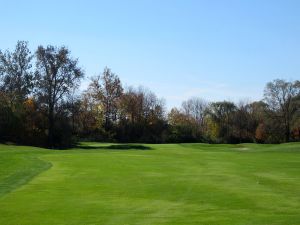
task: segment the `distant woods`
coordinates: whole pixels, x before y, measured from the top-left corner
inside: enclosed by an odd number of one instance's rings
[[[78,88],[84,76],[84,72],[80,67],[77,59],[72,57],[68,47],[39,46],[33,54],[29,51],[27,42],[19,41],[13,51],[0,51],[0,141],[40,146],[46,146],[51,148],[68,147],[81,140],[119,142],[138,142],[157,143],[180,142],[234,143],[247,142],[270,143],[277,143],[300,140],[300,81],[287,81],[278,79],[267,83],[264,92],[264,99],[257,102],[240,102],[236,104],[228,101],[210,102],[197,97],[184,101],[180,108],[174,108],[167,112],[164,100],[160,99],[151,91],[142,87],[136,88],[132,87],[124,88],[119,77],[106,67],[100,75],[91,78],[87,90],[80,92]]]

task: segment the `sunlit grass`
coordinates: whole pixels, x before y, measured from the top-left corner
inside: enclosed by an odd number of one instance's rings
[[[0,225],[56,225],[129,224],[181,224],[201,224],[220,225],[249,224],[295,225],[300,223],[300,144],[264,145],[249,144],[233,145],[185,144],[146,145],[138,144],[118,145],[114,144],[82,143],[78,148],[70,150],[50,150],[19,146],[0,145]]]

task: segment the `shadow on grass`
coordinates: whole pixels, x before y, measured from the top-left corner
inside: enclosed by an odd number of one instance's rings
[[[146,146],[142,145],[128,144],[115,144],[117,145],[101,146],[86,146],[80,145],[76,146],[76,149],[93,150],[108,150],[106,149],[113,150],[150,150],[153,148]]]

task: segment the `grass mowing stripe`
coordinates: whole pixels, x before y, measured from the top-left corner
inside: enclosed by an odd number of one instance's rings
[[[7,152],[6,154],[2,153],[0,155],[0,198],[9,193],[15,189],[25,184],[31,180],[35,176],[51,167],[51,163],[45,161],[40,159],[36,156],[29,154],[24,153],[22,154],[15,154],[12,152]]]
[[[119,150],[116,144],[83,143],[84,148],[62,151],[43,150],[20,146],[10,147],[9,152],[6,146],[0,145],[0,158],[1,162],[0,183],[15,171],[22,170],[27,167],[37,168],[39,163],[33,161],[39,158],[52,164],[52,168],[37,176],[21,188],[0,199],[0,224],[9,225],[83,225],[93,225],[97,224],[114,225],[124,224],[131,225],[174,225],[191,224],[218,225],[300,225],[300,143],[277,145],[259,145],[253,144],[231,145],[184,144],[136,145],[121,145]]]

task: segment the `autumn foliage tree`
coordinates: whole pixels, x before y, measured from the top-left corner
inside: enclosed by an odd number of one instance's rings
[[[108,68],[106,67],[101,75],[92,78],[91,82],[89,86],[91,95],[95,100],[99,102],[103,112],[104,118],[104,127],[107,132],[111,129],[114,123],[116,122],[118,114],[118,106],[123,90],[119,77]]]
[[[40,146],[46,146],[50,148],[66,148],[74,145],[80,141],[137,142],[158,143],[175,142],[239,143],[243,142],[276,143],[300,140],[300,81],[288,81],[277,79],[266,84],[263,101],[234,103],[229,101],[208,102],[201,98],[195,97],[183,101],[180,107],[173,108],[167,112],[164,100],[159,98],[151,90],[141,87],[123,87],[119,76],[106,67],[100,75],[92,77],[86,89],[82,90],[79,86],[84,74],[77,60],[72,57],[69,49],[65,47],[41,46],[32,54],[28,47],[28,43],[20,40],[13,51],[8,50],[0,51],[0,141]]]

